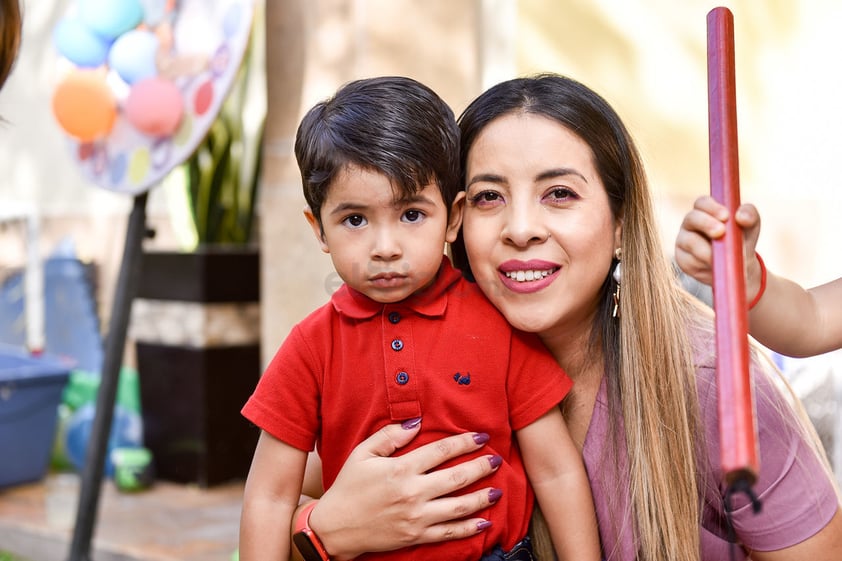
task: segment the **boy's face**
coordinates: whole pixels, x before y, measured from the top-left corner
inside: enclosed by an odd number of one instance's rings
[[[451,243],[455,238],[461,223],[463,195],[458,196],[449,221],[446,208],[437,185],[433,183],[426,186],[410,199],[397,201],[391,183],[384,174],[349,165],[332,182],[320,213],[321,225],[311,211],[306,210],[305,214],[324,252],[329,253],[336,270],[345,283],[377,302],[390,303],[400,301],[425,288],[432,282],[440,265],[446,241]]]

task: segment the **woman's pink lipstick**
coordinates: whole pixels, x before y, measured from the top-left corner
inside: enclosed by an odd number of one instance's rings
[[[511,291],[522,294],[535,292],[541,290],[553,282],[562,268],[557,264],[542,260],[532,260],[526,261],[510,260],[505,262],[497,269],[502,283]]]

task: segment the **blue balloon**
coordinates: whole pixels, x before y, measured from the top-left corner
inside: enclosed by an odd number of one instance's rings
[[[148,31],[138,30],[133,30],[125,33],[116,39],[112,46],[108,56],[109,66],[117,72],[124,81],[131,85],[143,79],[157,76],[156,56],[159,45],[159,40],[156,35]]]
[[[77,66],[85,68],[95,68],[105,63],[110,47],[110,42],[95,33],[80,21],[75,19],[64,18],[58,22],[53,34],[54,43],[60,54],[68,59]]]
[[[143,8],[139,0],[80,0],[79,7],[79,12],[82,22],[99,35],[111,40],[136,27],[143,21]]]
[[[162,23],[167,15],[167,0],[140,0],[144,11],[144,23],[148,26],[153,28]]]

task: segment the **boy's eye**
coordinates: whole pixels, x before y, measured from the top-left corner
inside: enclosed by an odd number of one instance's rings
[[[404,221],[412,223],[420,221],[424,216],[422,212],[418,210],[409,210],[404,213],[403,217]]]
[[[354,214],[356,215],[351,215],[345,218],[342,223],[349,227],[354,228],[358,228],[366,224],[366,219],[362,215]]]

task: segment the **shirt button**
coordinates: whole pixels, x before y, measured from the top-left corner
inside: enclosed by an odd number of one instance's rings
[[[388,318],[389,320],[392,324],[396,324],[400,322],[401,318],[401,316],[399,312],[393,311],[388,314]]]
[[[404,345],[403,341],[399,339],[394,339],[391,343],[391,348],[395,351],[400,351],[403,349]]]
[[[401,385],[405,385],[409,380],[409,376],[407,372],[403,371],[396,373],[396,380],[397,384]]]

